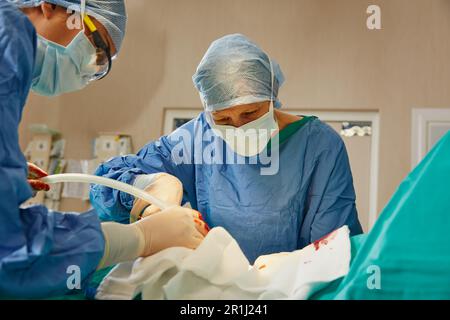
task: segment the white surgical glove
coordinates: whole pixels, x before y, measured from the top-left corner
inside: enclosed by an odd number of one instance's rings
[[[179,206],[181,203],[183,195],[183,187],[181,181],[176,177],[166,173],[156,173],[158,174],[138,175],[133,185],[170,205]],[[144,200],[136,198],[133,205],[130,216],[130,221],[131,223],[135,222],[141,218],[160,212],[162,210],[154,205],[150,205]]]
[[[104,255],[98,267],[100,269],[122,262],[133,260],[139,257],[146,257],[168,248],[173,247],[186,247],[192,249],[196,249],[208,232],[208,228],[205,223],[201,221],[199,213],[190,209],[175,206],[152,215],[130,225],[125,225],[109,222],[103,223],[101,225],[105,240],[105,248]]]
[[[143,251],[145,243],[144,236],[140,230],[135,224],[125,225],[113,222],[106,222],[101,224],[101,226],[105,241],[105,245],[104,254],[97,268],[98,270],[119,263],[133,260],[139,257]]]

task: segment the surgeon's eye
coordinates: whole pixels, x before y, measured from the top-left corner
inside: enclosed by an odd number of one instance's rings
[[[108,64],[108,60],[106,52],[102,50],[98,49],[96,52],[97,56],[96,63],[100,66]]]
[[[258,110],[254,110],[252,111],[244,112],[243,115],[246,116],[250,116],[256,114]]]
[[[230,122],[230,118],[221,118],[217,119],[215,118],[214,120],[215,124],[220,125],[226,125]]]
[[[253,119],[258,117],[259,113],[259,111],[257,108],[256,110],[248,111],[241,114],[241,118],[245,120],[253,120]]]

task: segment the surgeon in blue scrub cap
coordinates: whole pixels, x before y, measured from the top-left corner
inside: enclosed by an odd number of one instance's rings
[[[111,70],[111,61],[120,50],[124,35],[126,23],[124,0],[69,0],[28,1],[0,1],[0,236],[0,298],[40,298],[64,294],[73,288],[67,285],[72,284],[78,289],[84,289],[89,277],[98,269],[142,257],[148,256],[172,246],[182,246],[194,249],[198,246],[207,232],[204,223],[199,221],[199,215],[196,211],[175,207],[129,225],[114,223],[101,223],[94,210],[81,214],[56,212],[39,205],[25,208],[20,206],[33,195],[30,185],[43,187],[43,183],[35,180],[29,184],[27,178],[38,178],[46,174],[34,166],[28,166],[20,148],[18,138],[18,127],[30,88],[39,94],[52,96],[81,89],[91,81],[101,79]],[[72,28],[77,18],[79,22],[78,28]],[[84,11],[87,16],[80,14]]]
[[[184,201],[202,213],[210,227],[223,226],[237,241],[251,263],[259,256],[272,253],[292,251],[303,247],[344,225],[348,225],[353,236],[363,231],[358,220],[352,176],[345,146],[339,135],[329,126],[312,116],[296,116],[280,111],[281,103],[278,98],[278,91],[284,80],[280,67],[259,46],[243,35],[233,34],[214,41],[201,61],[193,78],[205,110],[200,115],[171,134],[148,144],[135,155],[115,158],[99,167],[96,174],[128,183],[141,183],[149,173],[166,172],[180,178],[184,189]],[[91,201],[102,219],[127,222],[135,204],[133,197],[101,186],[92,186],[91,191]],[[229,129],[263,129],[276,133],[263,148],[243,148],[222,133]],[[207,154],[211,144],[210,138],[200,141],[184,141],[184,146],[180,149],[180,136],[201,137],[212,130],[214,139],[226,147],[223,155],[234,155],[236,160],[254,160],[244,162],[234,161],[200,162],[195,156]],[[272,140],[278,136],[278,148],[272,148],[272,153],[277,152],[279,156],[279,170],[271,174],[263,175],[261,170],[266,164],[259,155],[267,152]],[[181,154],[184,161],[180,162],[177,157]]]
[[[125,6],[123,0],[90,0],[86,1],[74,0],[18,0],[18,4],[33,23],[37,32],[37,42],[36,65],[33,72],[31,89],[37,94],[47,96],[54,96],[82,89],[91,82],[103,78],[111,71],[112,61],[120,51],[125,33],[126,21]],[[80,18],[82,14],[88,17]]]

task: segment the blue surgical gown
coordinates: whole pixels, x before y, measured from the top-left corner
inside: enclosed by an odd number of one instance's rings
[[[208,224],[212,227],[220,226],[225,228],[237,241],[251,263],[259,256],[277,252],[287,252],[300,249],[343,225],[348,225],[353,235],[362,233],[355,205],[355,195],[349,162],[344,143],[340,137],[333,129],[316,118],[308,122],[279,146],[279,171],[272,175],[261,175],[261,167],[271,167],[263,161],[248,165],[236,164],[210,164],[200,161],[201,157],[195,157],[211,148],[213,138],[208,138],[206,133],[210,128],[203,113],[195,119],[186,124],[172,134],[147,145],[135,155],[114,158],[99,167],[96,174],[132,184],[137,175],[161,172],[166,172],[179,178],[184,185],[184,201],[189,201],[191,206],[203,214]],[[96,185],[91,187],[91,201],[103,220],[127,223],[134,198],[127,194],[104,187]],[[224,156],[231,151],[227,146]],[[181,163],[178,158],[190,160]],[[188,139],[187,136],[204,138]],[[185,139],[180,141],[179,137],[184,135]],[[181,154],[172,158],[172,149],[174,155]]]
[[[35,206],[27,208],[19,208],[21,204],[32,196],[32,192],[27,182],[27,163],[20,149],[18,139],[18,128],[22,113],[30,87],[36,49],[36,33],[28,18],[13,5],[6,1],[0,1],[0,297],[17,298],[37,298],[63,294],[68,291],[67,282],[77,285],[77,275],[82,285],[96,268],[103,254],[104,248],[104,241],[98,217],[94,211],[80,215],[74,214],[64,214],[52,211],[42,206]]]

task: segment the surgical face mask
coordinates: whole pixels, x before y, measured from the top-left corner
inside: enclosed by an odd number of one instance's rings
[[[271,102],[269,111],[261,117],[238,128],[228,125],[216,125],[210,113],[207,113],[207,120],[216,135],[220,136],[234,152],[244,157],[250,157],[255,156],[261,153],[274,135],[278,133],[279,129],[274,113],[273,102]]]
[[[274,113],[273,100],[274,75],[272,61],[269,59],[271,71],[271,98],[269,110],[266,114],[261,117],[238,128],[227,125],[216,125],[211,112],[206,112],[206,117],[207,121],[216,134],[221,137],[234,152],[245,157],[252,157],[261,153],[265,148],[273,136],[278,133],[279,127]]]
[[[54,96],[79,90],[87,86],[94,74],[98,73],[98,68],[96,64],[97,55],[96,50],[82,30],[72,41],[67,47],[61,46],[38,35],[38,44],[36,62],[33,75],[32,90],[36,93],[45,96]]]

